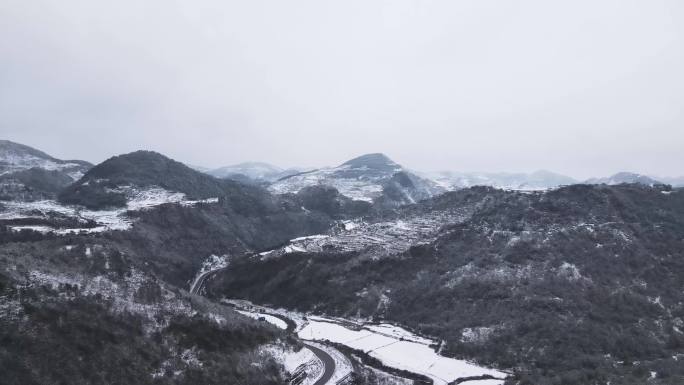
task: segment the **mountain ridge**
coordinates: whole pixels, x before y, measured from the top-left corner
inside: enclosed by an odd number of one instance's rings
[[[54,199],[59,191],[81,177],[93,165],[88,162],[79,160],[61,160],[35,148],[7,140],[0,140],[0,200],[23,200],[27,201],[47,199]]]
[[[435,183],[410,172],[382,153],[372,153],[359,156],[344,162],[337,166],[318,169],[289,176],[278,180],[269,186],[269,190],[277,194],[290,193],[296,193],[304,187],[323,185],[334,187],[343,195],[355,200],[360,200],[368,202],[378,201],[385,205],[394,206],[415,202],[443,192]],[[410,179],[410,183],[397,183],[401,178],[404,182]]]
[[[614,185],[626,183],[635,183],[647,185],[665,184],[647,175],[630,172],[619,172],[608,177],[590,178],[583,183],[590,184],[599,184]]]
[[[100,208],[110,206],[123,206],[126,200],[124,194],[115,190],[124,187],[133,186],[141,188],[158,187],[174,192],[183,193],[190,199],[207,199],[224,197],[234,191],[245,188],[257,193],[256,187],[251,187],[229,180],[221,180],[195,170],[181,163],[156,152],[141,150],[110,158],[90,169],[83,177],[60,193],[59,198],[62,203],[77,204],[92,208]]]
[[[31,168],[37,167],[49,170],[78,169],[93,167],[91,163],[81,160],[64,160],[58,159],[42,151],[30,146],[7,140],[0,140],[0,173],[19,171]]]

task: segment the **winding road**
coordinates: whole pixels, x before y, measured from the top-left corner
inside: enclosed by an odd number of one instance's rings
[[[190,293],[195,294],[200,294],[200,291],[203,287],[205,283],[207,278],[212,274],[218,271],[219,270],[212,270],[207,272],[206,272],[199,276],[193,283],[190,288]]]
[[[321,361],[324,367],[324,372],[322,375],[313,385],[327,385],[334,374],[336,368],[334,359],[326,352],[321,349],[303,342],[302,342],[304,346],[311,350]],[[209,276],[220,270],[220,269],[204,272],[195,280],[190,289],[190,293],[199,295]],[[285,321],[288,326],[287,331],[294,334],[294,322],[280,315],[273,315]]]
[[[327,384],[332,377],[335,371],[335,363],[332,357],[326,352],[318,348],[308,344],[304,343],[305,346],[309,349],[320,359],[324,366],[324,372],[322,375],[313,385],[323,385]]]

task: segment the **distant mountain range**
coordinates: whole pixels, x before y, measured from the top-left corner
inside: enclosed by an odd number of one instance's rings
[[[263,162],[245,162],[239,164],[228,166],[206,171],[205,172],[217,178],[232,179],[240,181],[251,180],[258,182],[273,182],[279,179],[303,172],[308,170],[301,168],[293,168],[285,169]]]
[[[21,144],[3,140],[0,144],[0,198],[7,200],[15,199],[34,200],[55,198],[59,191],[64,202],[78,203],[77,195],[87,189],[94,195],[94,185],[101,185],[100,192],[111,188],[112,179],[105,175],[114,176],[120,186],[133,181],[149,185],[169,185],[169,190],[193,196],[219,196],[218,191],[227,184],[201,175],[264,187],[274,194],[296,193],[307,187],[328,186],[337,189],[341,195],[350,199],[395,206],[416,202],[444,192],[475,186],[489,186],[502,189],[527,191],[546,190],[579,183],[616,185],[624,183],[657,184],[670,184],[676,187],[684,186],[684,177],[670,178],[656,177],[626,172],[621,172],[609,177],[592,178],[585,181],[579,181],[568,176],[544,170],[528,173],[453,172],[419,173],[408,170],[385,155],[378,153],[363,155],[345,162],[338,166],[310,170],[299,168],[283,168],[262,162],[248,162],[212,169],[194,166],[188,167],[156,153],[138,152],[112,158],[95,167],[86,161],[57,159],[39,150]],[[103,195],[88,204],[98,206],[99,198],[112,204],[114,195],[110,192],[106,200]],[[76,186],[66,187],[84,177]]]
[[[645,175],[633,173],[625,172],[620,172],[609,177],[597,178],[593,178],[586,181],[585,183],[590,184],[597,184],[616,185],[626,183],[637,183],[647,185],[663,184],[663,182],[657,180],[651,177]]]
[[[195,167],[193,168],[219,178],[230,179],[249,184],[257,184],[267,187],[274,193],[291,193],[296,192],[307,186],[321,185],[335,187],[345,196],[358,200],[371,201],[381,195],[389,178],[400,171],[406,173],[405,183],[410,181],[415,191],[407,195],[400,183],[389,190],[402,191],[399,195],[405,195],[399,201],[406,203],[416,199],[420,200],[438,193],[476,186],[488,186],[507,190],[534,191],[546,190],[574,184],[604,184],[639,183],[647,185],[660,184],[670,184],[675,187],[684,186],[684,177],[673,178],[654,177],[628,172],[621,172],[608,177],[591,178],[583,181],[564,175],[545,170],[540,170],[530,173],[490,172],[465,172],[449,171],[422,173],[409,171],[383,154],[367,154],[345,162],[339,166],[308,170],[295,168],[285,169],[264,162],[247,162],[211,170]]]
[[[565,185],[575,184],[579,182],[571,177],[543,170],[531,173],[518,173],[452,172],[444,172],[428,174],[432,179],[448,190],[455,190],[479,185],[511,190],[544,190]]]
[[[672,185],[674,187],[684,187],[684,176],[680,176],[682,177],[658,177],[656,178],[664,183]]]
[[[516,173],[454,172],[442,172],[426,174],[428,177],[435,181],[441,186],[450,191],[475,186],[487,186],[509,190],[531,191],[551,189],[574,184],[602,184],[611,185],[636,183],[645,185],[670,184],[674,187],[684,186],[684,177],[672,178],[662,178],[627,172],[620,172],[608,177],[591,178],[584,181],[580,181],[568,176],[543,170],[530,173]]]

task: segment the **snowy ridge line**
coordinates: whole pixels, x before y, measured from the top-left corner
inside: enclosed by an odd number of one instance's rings
[[[29,154],[19,154],[11,150],[0,150],[0,161],[2,164],[0,167],[0,175],[3,175],[33,168],[38,168],[50,171],[59,171],[84,167],[83,165],[72,161],[65,161],[52,158],[50,159]],[[76,176],[82,175],[82,171],[73,171],[67,174],[73,179],[77,180]]]
[[[292,175],[278,181],[269,186],[268,189],[275,194],[296,193],[307,186],[325,185],[334,187],[343,195],[355,200],[371,202],[382,194],[383,188],[380,182],[381,178],[375,180],[369,179],[358,180],[360,179],[337,176],[334,174],[353,169],[347,165],[342,166],[333,168],[325,168],[299,174]],[[361,167],[355,170],[362,171]],[[401,171],[401,168],[394,171]]]
[[[95,233],[107,231],[126,230],[130,229],[133,225],[134,220],[127,216],[127,212],[148,210],[164,204],[179,204],[185,206],[191,206],[202,203],[217,203],[219,198],[213,198],[202,200],[187,200],[185,194],[173,192],[160,188],[154,187],[143,190],[139,190],[129,186],[123,186],[112,191],[125,193],[127,197],[127,207],[108,210],[91,210],[75,205],[65,205],[52,200],[48,200],[29,202],[3,202],[4,209],[0,214],[0,220],[34,219],[39,220],[50,220],[62,216],[76,221],[85,225],[91,223],[96,225],[91,227],[69,228],[58,228],[46,225],[14,225],[8,226],[11,230],[18,231],[28,229],[44,233],[54,233],[58,235],[64,235],[78,233]]]

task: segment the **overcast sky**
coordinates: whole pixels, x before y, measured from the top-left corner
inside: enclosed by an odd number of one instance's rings
[[[94,1],[1,0],[0,5],[0,137],[21,142],[63,158],[80,158],[94,162],[137,149],[153,149],[185,162],[212,167],[250,160],[266,161],[283,166],[333,165],[366,152],[383,152],[408,167],[421,170],[500,171],[552,170],[580,178],[628,170],[659,175],[683,175],[684,166],[684,0],[493,1],[421,0],[200,1],[142,0]]]

